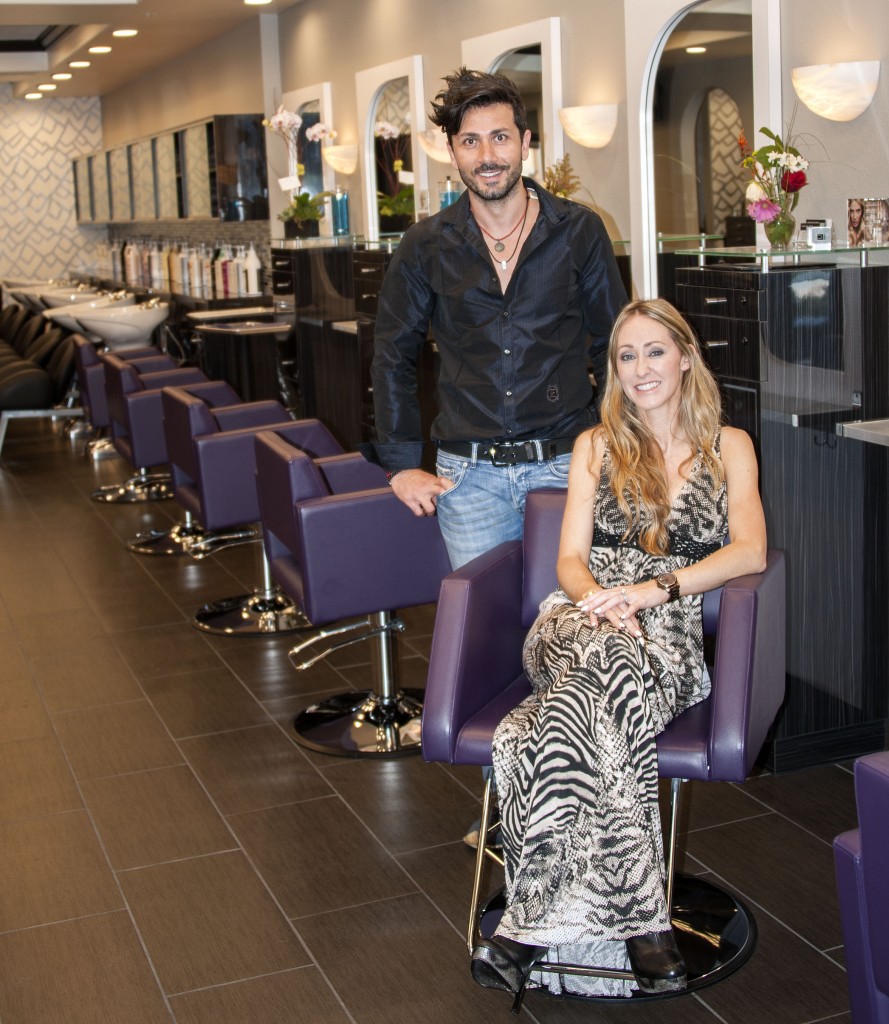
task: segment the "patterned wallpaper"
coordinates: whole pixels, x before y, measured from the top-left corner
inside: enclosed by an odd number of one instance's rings
[[[102,147],[100,101],[96,98],[53,99],[48,97],[36,102],[13,98],[10,84],[0,84],[0,265],[0,277],[33,277],[40,279],[75,271],[89,271],[96,261],[99,244],[107,238],[105,227],[78,227],[76,223],[72,158]]]

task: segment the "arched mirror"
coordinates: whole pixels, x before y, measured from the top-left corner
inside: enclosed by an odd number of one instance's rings
[[[356,73],[359,124],[362,135],[361,153],[366,236],[371,239],[397,236],[415,220],[417,196],[428,192],[428,173],[425,155],[419,145],[419,135],[425,128],[422,59],[419,55]]]
[[[673,281],[676,266],[691,257],[675,257],[674,250],[699,244],[720,245],[727,239],[733,245],[755,243],[755,223],[744,214],[743,201],[746,182],[740,163],[738,138],[742,131],[753,136],[752,18],[750,0],[706,0],[686,12],[667,36],[657,67],[652,106],[652,139],[654,158],[655,225],[658,239],[658,294],[672,300],[675,296]]]
[[[532,135],[532,152],[525,166],[525,173],[542,181],[544,169],[564,156],[564,135],[556,113],[562,105],[561,43],[560,18],[549,18],[462,41],[462,61],[469,69],[503,73],[517,84],[525,101]]]
[[[658,276],[658,230],[665,234],[697,233],[702,223],[707,233],[720,234],[747,227],[734,219],[741,209],[737,191],[742,181],[735,138],[733,151],[728,149],[728,137],[739,120],[751,134],[762,124],[781,124],[780,0],[706,0],[701,4],[678,0],[625,0],[627,98],[630,123],[639,127],[628,136],[633,276],[639,294],[646,298],[663,292]],[[687,46],[707,46],[703,54],[686,53]],[[710,66],[686,63],[702,57]],[[737,171],[738,183],[728,182]]]

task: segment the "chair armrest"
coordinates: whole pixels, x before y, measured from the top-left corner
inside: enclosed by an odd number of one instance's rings
[[[297,547],[293,554],[301,567],[304,583],[306,616],[317,625],[343,618],[435,602],[442,579],[451,569],[436,517],[416,517],[388,488],[338,495],[329,495],[296,502],[294,508]]]
[[[208,378],[201,370],[195,367],[188,367],[141,374],[139,379],[145,390],[188,385],[207,382]]]
[[[208,380],[201,383],[189,385],[182,388],[187,394],[199,399],[211,409],[222,406],[229,406],[241,403],[240,397],[230,384],[221,380]]]
[[[874,960],[868,933],[868,904],[863,871],[860,830],[854,830],[838,835],[833,842],[833,847],[840,917],[848,979],[848,990],[853,1020],[874,1022],[880,1020],[875,1003],[877,996],[874,974]],[[880,922],[880,927],[885,927],[885,922]]]
[[[784,698],[786,629],[785,563],[782,551],[769,550],[766,571],[729,580],[724,586],[720,605],[710,704],[711,718],[709,760],[711,775],[724,781],[744,781],[760,751]]]
[[[380,467],[368,462],[359,452],[349,452],[316,459],[316,465],[321,472],[332,494],[340,494],[381,488],[387,486],[386,471]]]
[[[163,425],[162,393],[160,389],[132,392],[125,396],[126,416],[125,428],[130,450],[129,456],[137,469],[160,465],[169,461]]]
[[[863,886],[866,893],[869,942],[873,964],[874,981],[879,992],[889,1003],[889,934],[886,923],[889,912],[889,872],[886,865],[889,860],[889,751],[860,758],[855,764],[855,787],[861,845]]]
[[[202,498],[204,525],[211,530],[225,526],[255,522],[260,518],[260,513],[256,481],[256,459],[255,434],[279,424],[260,423],[254,426],[194,437],[194,447],[197,475],[195,480]],[[282,494],[282,500],[287,501],[287,496]]]
[[[319,420],[314,418],[306,418],[291,422],[276,429],[278,436],[288,441],[292,445],[315,459],[324,457],[337,455],[343,452],[342,447],[324,424]]]
[[[286,409],[279,402],[271,400],[255,401],[213,408],[213,415],[220,431],[230,431],[259,426],[268,427],[289,421],[290,417]]]
[[[463,725],[516,679],[521,672],[521,652],[526,630],[522,623],[521,604],[522,598],[523,552],[521,541],[510,541],[492,549],[448,575],[442,582],[438,603],[424,706],[422,730],[423,755],[427,761],[452,762],[456,743]]]
[[[161,353],[157,352],[155,354],[147,355],[143,355],[131,358],[126,358],[122,355],[118,356],[131,366],[135,368],[140,375],[156,372],[161,372],[172,369],[178,369],[177,365],[173,359]]]

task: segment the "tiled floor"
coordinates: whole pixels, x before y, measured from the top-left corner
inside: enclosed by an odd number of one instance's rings
[[[254,551],[242,547],[200,564],[130,555],[123,539],[176,515],[175,505],[104,507],[88,499],[95,485],[124,476],[121,462],[88,463],[48,428],[27,422],[12,424],[0,467],[0,1016],[1,1024],[269,1024],[283,1020],[310,1024],[471,1024],[510,1019],[508,997],[478,988],[469,977],[462,933],[473,858],[458,837],[478,811],[479,772],[424,764],[421,760],[351,761],[305,752],[288,735],[288,719],[312,694],[359,687],[366,669],[360,647],[299,677],[286,661],[287,640],[249,642],[201,636],[187,620],[199,603],[243,590],[255,579]],[[651,1005],[592,1005],[529,994],[524,1019],[542,1024],[750,1024],[849,1023],[830,844],[834,834],[855,824],[852,779],[847,766],[832,765],[785,777],[758,776],[742,787],[716,784],[692,786],[684,817],[686,869],[720,877],[755,909],[759,948],[742,972],[695,995]],[[422,681],[434,610],[412,612],[401,655],[403,680]]]

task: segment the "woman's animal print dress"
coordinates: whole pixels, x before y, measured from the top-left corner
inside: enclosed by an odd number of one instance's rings
[[[707,696],[710,683],[702,651],[701,595],[687,596],[637,614],[644,636],[640,640],[604,621],[598,628],[559,589],[544,601],[524,645],[524,666],[535,692],[501,722],[494,737],[494,767],[504,835],[507,909],[496,932],[522,942],[550,946],[549,960],[626,968],[625,938],[670,927],[665,903],[663,850],[657,798],[656,735],[679,713]],[[631,584],[696,562],[719,547],[728,529],[725,484],[716,491],[699,453],[669,515],[670,555],[652,557],[624,535],[628,525],[608,484],[610,457],[606,448],[596,497],[594,538],[588,566],[597,582],[607,588]],[[530,981],[558,991],[629,996],[634,983],[536,973]]]

